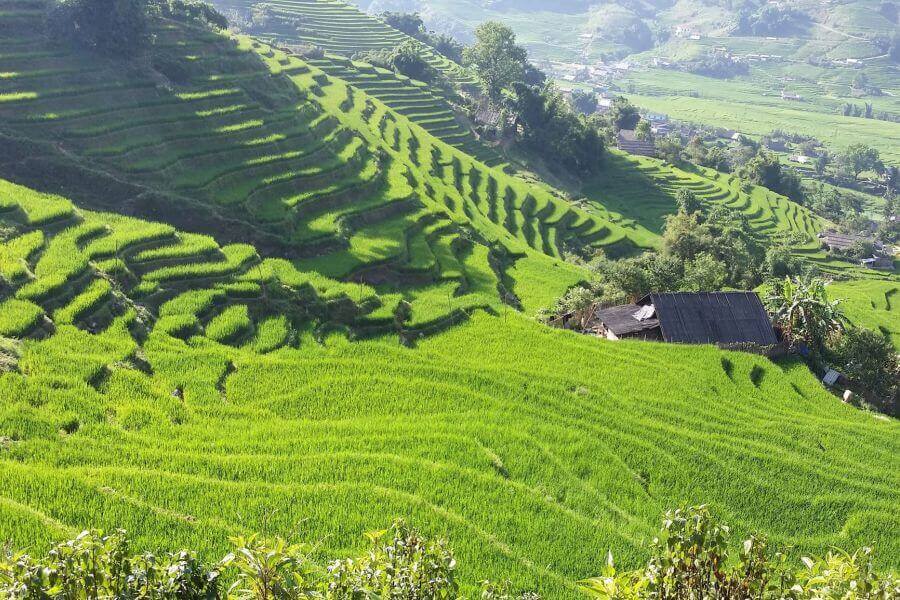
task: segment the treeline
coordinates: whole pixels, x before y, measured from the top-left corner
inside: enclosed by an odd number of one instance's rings
[[[148,19],[151,13],[204,26],[223,29],[229,25],[227,19],[208,3],[194,0],[64,0],[55,4],[48,14],[47,23],[48,37],[57,42],[68,43],[107,56],[121,58],[130,58],[141,54],[149,40]]]
[[[451,547],[444,540],[429,540],[400,520],[387,531],[369,534],[371,549],[362,556],[323,564],[314,558],[310,545],[293,544],[279,538],[269,541],[257,536],[234,538],[234,549],[217,563],[204,563],[190,550],[165,554],[135,553],[125,532],[87,532],[55,546],[46,556],[38,558],[6,548],[0,556],[0,595],[11,600],[92,600],[104,598],[123,600],[284,600],[317,599],[452,600],[464,598],[456,575],[457,563]],[[821,558],[803,557],[797,565],[760,534],[751,535],[734,550],[729,527],[718,522],[704,506],[669,511],[664,517],[662,530],[649,547],[650,559],[642,570],[619,572],[610,553],[600,576],[579,583],[586,596],[608,600],[702,599],[707,600],[890,600],[900,597],[900,578],[875,570],[873,549],[863,548],[852,554],[833,550]],[[517,591],[508,583],[483,582],[477,596],[483,600],[541,600],[534,591]]]
[[[481,84],[482,97],[470,107],[475,120],[494,128],[497,136],[516,142],[551,165],[558,165],[580,175],[597,172],[602,164],[605,144],[597,122],[575,111],[545,74],[529,62],[526,50],[517,44],[516,36],[510,27],[498,22],[486,22],[475,30],[475,43],[463,51],[463,63],[475,72]],[[478,112],[488,112],[494,115],[492,123],[485,124],[483,119],[479,119]],[[481,111],[485,105],[491,110]]]
[[[761,242],[743,213],[718,205],[708,211],[692,191],[682,188],[677,194],[678,212],[667,217],[660,251],[644,253],[638,256],[614,260],[607,258],[600,250],[587,261],[575,259],[589,269],[592,279],[586,284],[572,289],[550,309],[539,314],[541,320],[550,320],[559,315],[589,311],[590,306],[623,304],[640,298],[651,292],[684,291],[705,291],[728,288],[737,289],[753,289],[768,279],[807,274],[810,267],[792,255],[789,238],[768,247]]]

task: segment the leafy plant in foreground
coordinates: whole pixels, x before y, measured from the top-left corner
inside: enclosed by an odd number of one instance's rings
[[[651,557],[643,571],[617,572],[610,552],[601,576],[581,582],[588,596],[609,600],[751,600],[787,599],[798,600],[886,600],[900,597],[900,579],[892,575],[880,576],[873,571],[873,549],[864,548],[852,554],[833,550],[821,559],[803,557],[803,569],[795,570],[790,566],[784,553],[772,550],[765,537],[753,534],[741,544],[735,558],[730,550],[730,528],[712,517],[706,506],[700,506],[666,512],[660,537],[653,539]]]
[[[336,561],[325,567],[312,558],[313,548],[304,544],[293,544],[281,538],[270,540],[254,535],[231,538],[235,549],[212,567],[205,566],[190,552],[181,552],[160,557],[148,553],[132,556],[125,532],[120,530],[108,535],[101,532],[83,532],[73,540],[57,544],[42,561],[7,549],[0,556],[0,597],[11,600],[93,600],[103,598],[122,600],[296,600],[304,598],[331,600],[369,599],[402,600],[454,600],[462,597],[455,577],[456,559],[446,541],[428,539],[400,519],[387,530],[367,534],[372,547],[364,556]],[[514,594],[509,582],[497,585],[485,581],[481,598],[497,600],[540,600],[536,594]]]

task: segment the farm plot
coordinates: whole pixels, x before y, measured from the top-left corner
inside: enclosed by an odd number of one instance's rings
[[[62,325],[50,338],[24,341],[18,371],[0,376],[0,436],[12,440],[0,455],[0,536],[20,546],[43,550],[51,539],[88,527],[126,527],[140,550],[193,546],[206,558],[221,556],[231,536],[255,531],[288,534],[302,521],[301,539],[319,542],[319,551],[332,558],[363,546],[362,535],[401,515],[429,534],[448,537],[459,555],[464,592],[473,594],[479,580],[510,577],[517,587],[536,589],[545,597],[577,597],[575,582],[594,573],[610,548],[622,567],[639,564],[662,511],[672,505],[707,502],[740,532],[761,531],[800,554],[874,543],[884,566],[898,567],[898,424],[849,408],[824,392],[803,366],[713,349],[598,341],[541,327],[515,314],[496,316],[479,313],[468,322],[403,349],[391,338],[351,342],[342,335],[315,336],[301,329],[293,345],[262,355],[251,340],[237,347],[219,344],[199,334],[187,339],[169,330],[173,316],[162,317],[140,343],[129,334],[136,317],[128,312],[96,334]],[[247,323],[242,309],[232,309],[206,325],[206,333],[240,330]],[[281,338],[275,326],[262,321],[253,340]],[[215,300],[175,309],[205,313]],[[78,349],[90,348],[74,366],[65,356]]]
[[[864,280],[838,281],[827,286],[830,298],[841,300],[841,308],[852,323],[856,326],[878,331],[891,338],[895,348],[900,348],[900,281],[895,279],[883,281]]]
[[[409,118],[360,89],[318,68],[343,59],[333,56],[314,65],[250,39],[199,33],[182,25],[161,20],[154,23],[153,63],[170,74],[171,88],[158,88],[153,77],[140,71],[124,73],[115,62],[100,63],[73,52],[19,53],[16,67],[30,76],[3,83],[18,95],[0,106],[12,135],[31,140],[45,140],[122,178],[160,192],[179,210],[165,211],[138,202],[139,214],[169,220],[176,228],[225,236],[225,242],[254,241],[327,276],[358,281],[388,282],[408,297],[453,277],[462,295],[469,286],[461,270],[419,269],[408,263],[408,237],[435,223],[443,232],[432,244],[491,245],[521,261],[537,261],[561,272],[554,289],[560,293],[582,275],[559,261],[568,246],[628,242],[603,224],[451,147],[409,119],[418,114],[437,131],[452,113],[438,105],[435,113],[410,113]],[[134,257],[145,270],[174,258],[190,244],[204,244],[201,237],[183,237],[176,246],[152,248]],[[415,98],[426,92],[413,81],[387,78],[387,85],[399,100],[406,95]],[[106,200],[88,195],[83,199],[105,210],[134,202],[131,198]],[[31,31],[15,29],[11,39],[40,48],[45,43]],[[476,252],[485,259],[478,272],[493,270],[496,283],[505,278],[497,261],[487,260],[488,252]],[[57,218],[49,204],[45,214],[34,213],[35,222]],[[141,293],[154,293],[151,278],[141,283]],[[496,289],[486,304],[500,300]],[[17,173],[18,162],[5,167]],[[216,214],[220,227],[208,219]]]

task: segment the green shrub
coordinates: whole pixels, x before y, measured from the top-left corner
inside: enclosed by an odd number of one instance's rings
[[[900,360],[889,338],[879,333],[863,328],[855,328],[847,331],[840,339],[835,348],[843,373],[852,380],[859,383],[871,394],[883,397],[892,397],[896,400],[900,379]]]
[[[139,53],[145,45],[148,35],[146,1],[140,0],[66,0],[54,8],[49,17],[48,26],[52,38],[67,41],[108,56],[132,56]]]
[[[305,598],[340,600],[360,599],[425,600],[460,599],[455,577],[456,563],[453,553],[445,541],[428,539],[402,521],[397,521],[388,530],[367,534],[372,548],[362,557],[335,561],[326,567],[312,559],[312,547],[304,544],[292,544],[281,538],[267,540],[256,535],[231,538],[234,550],[215,565],[206,566],[188,551],[158,557],[148,553],[132,556],[124,530],[108,534],[95,531],[82,533],[72,540],[54,546],[45,558],[39,561],[26,554],[7,550],[0,554],[0,597],[12,600],[92,600],[100,598],[166,600],[291,600]],[[508,582],[501,585],[484,582],[482,598],[498,600],[540,600],[534,593],[514,595]]]
[[[880,576],[873,570],[873,551],[865,547],[852,555],[834,550],[821,559],[802,557],[803,568],[790,567],[785,553],[774,551],[764,536],[752,535],[740,544],[736,557],[731,548],[729,527],[716,521],[705,506],[700,506],[666,512],[661,533],[652,543],[650,560],[643,570],[623,573],[617,572],[610,553],[601,576],[583,582],[583,587],[590,597],[612,600],[664,599],[755,600],[781,599],[804,600],[886,600],[900,597],[900,579],[892,575]]]
[[[12,600],[126,598],[169,598],[183,600],[199,600],[220,598],[218,571],[207,569],[193,554],[182,552],[159,557],[151,554],[131,555],[125,531],[117,531],[108,535],[101,532],[83,532],[74,539],[55,546],[43,561],[37,562],[26,554],[7,551],[0,556],[0,596]]]

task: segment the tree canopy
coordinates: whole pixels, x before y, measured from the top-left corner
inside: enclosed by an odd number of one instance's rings
[[[524,81],[526,73],[527,54],[525,50],[516,44],[516,36],[511,28],[498,22],[485,22],[475,30],[475,43],[463,51],[464,64],[474,67],[480,79],[484,92],[494,101],[500,101],[505,90],[511,90],[515,83]]]
[[[64,0],[53,9],[48,22],[51,38],[72,42],[89,50],[113,57],[130,57],[139,53],[146,43],[148,36],[147,13],[147,0]]]

